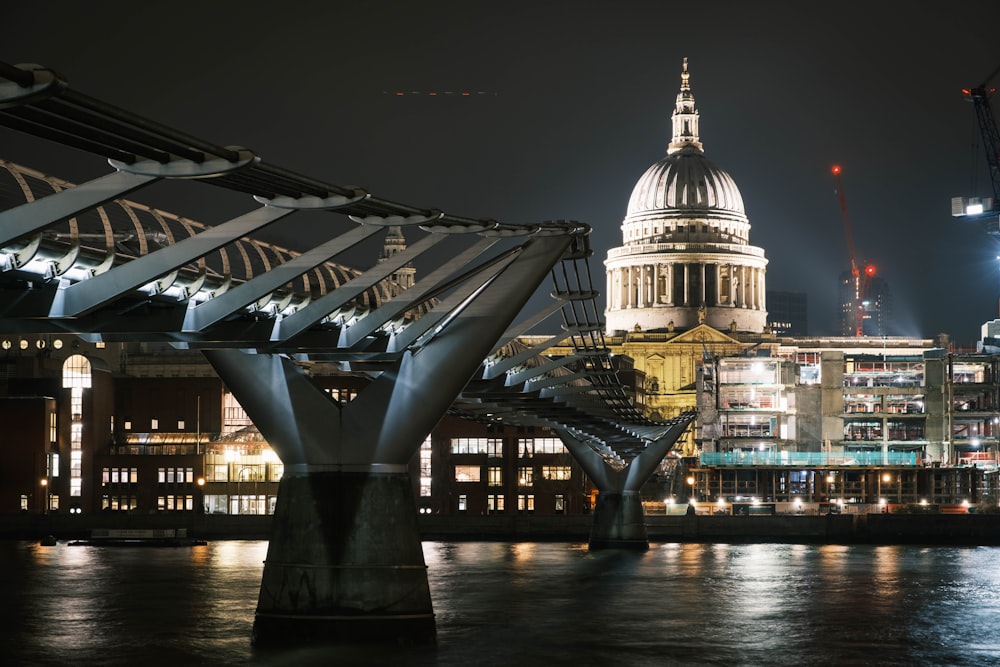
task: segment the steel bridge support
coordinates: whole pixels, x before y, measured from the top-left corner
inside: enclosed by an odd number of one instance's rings
[[[598,493],[589,540],[589,549],[594,550],[612,548],[642,550],[650,548],[640,493],[640,489],[656,470],[660,462],[687,428],[690,418],[678,418],[666,433],[654,439],[636,456],[623,467],[612,467],[604,457],[584,440],[565,428],[557,430],[560,437],[598,489]]]
[[[433,332],[406,349],[392,366],[382,372],[351,402],[341,406],[315,384],[300,367],[285,356],[221,349],[203,351],[206,357],[285,464],[254,622],[254,642],[262,645],[318,641],[398,643],[433,643],[436,629],[408,465],[414,454],[573,239],[570,234],[535,237],[523,245],[517,258],[485,282],[480,289]]]

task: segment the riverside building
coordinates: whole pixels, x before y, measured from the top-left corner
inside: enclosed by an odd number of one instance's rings
[[[607,341],[641,408],[654,418],[667,419],[693,409],[699,419],[642,489],[650,513],[694,503],[699,512],[772,511],[876,511],[892,508],[936,507],[956,511],[997,504],[997,453],[1000,446],[1000,350],[991,344],[963,352],[941,341],[882,337],[793,337],[780,335],[768,325],[765,253],[750,243],[750,225],[736,181],[705,157],[686,60],[665,157],[645,171],[632,191],[622,226],[624,245],[607,253]],[[201,355],[151,343],[103,344],[75,337],[25,335],[0,339],[0,408],[6,431],[0,451],[0,512],[267,515],[273,510],[283,466]],[[448,515],[583,514],[593,507],[595,489],[554,433],[542,428],[476,423],[448,416],[436,427],[409,465],[419,512]],[[351,402],[367,379],[331,365],[314,364],[309,373],[335,402]],[[46,178],[1,162],[13,179],[39,189]],[[405,249],[405,237],[391,229],[385,240],[383,260]],[[413,284],[413,267],[406,266],[393,279],[400,287]],[[134,210],[167,225],[171,216],[147,208]],[[1000,322],[984,324],[983,341],[995,341]],[[533,346],[550,336],[524,336],[520,342]],[[573,350],[556,347],[546,354],[565,357]]]

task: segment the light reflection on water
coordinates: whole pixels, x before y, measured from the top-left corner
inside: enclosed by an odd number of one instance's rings
[[[825,665],[1000,665],[1000,643],[994,630],[1000,607],[999,547],[972,547],[655,544],[647,552],[589,551],[584,543],[427,542],[424,547],[438,630],[438,643],[431,647],[316,647],[260,651],[249,644],[267,542],[223,541],[187,548],[42,547],[31,542],[0,542],[4,664],[27,665],[384,665]]]

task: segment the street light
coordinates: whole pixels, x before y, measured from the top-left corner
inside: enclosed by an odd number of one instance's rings
[[[695,491],[694,486],[696,481],[694,475],[687,477],[686,481],[690,487],[690,504],[694,505],[696,501],[695,496]]]
[[[202,509],[202,513],[207,513],[208,508],[205,502],[205,496],[204,492],[205,478],[200,476],[197,480],[197,484],[199,488],[201,498],[199,500]]]
[[[47,514],[49,506],[49,498],[48,485],[49,481],[47,477],[40,480],[40,484],[42,488],[43,494],[43,514]]]
[[[886,500],[882,497],[881,490],[881,486],[883,482],[888,484],[892,479],[890,473],[882,473],[878,478],[878,503],[881,511],[885,511]]]

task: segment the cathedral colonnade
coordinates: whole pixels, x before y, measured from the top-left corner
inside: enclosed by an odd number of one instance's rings
[[[659,306],[725,306],[766,310],[765,295],[765,268],[733,263],[694,263],[686,261],[648,261],[641,263],[609,268],[607,274],[608,309],[653,308]]]

